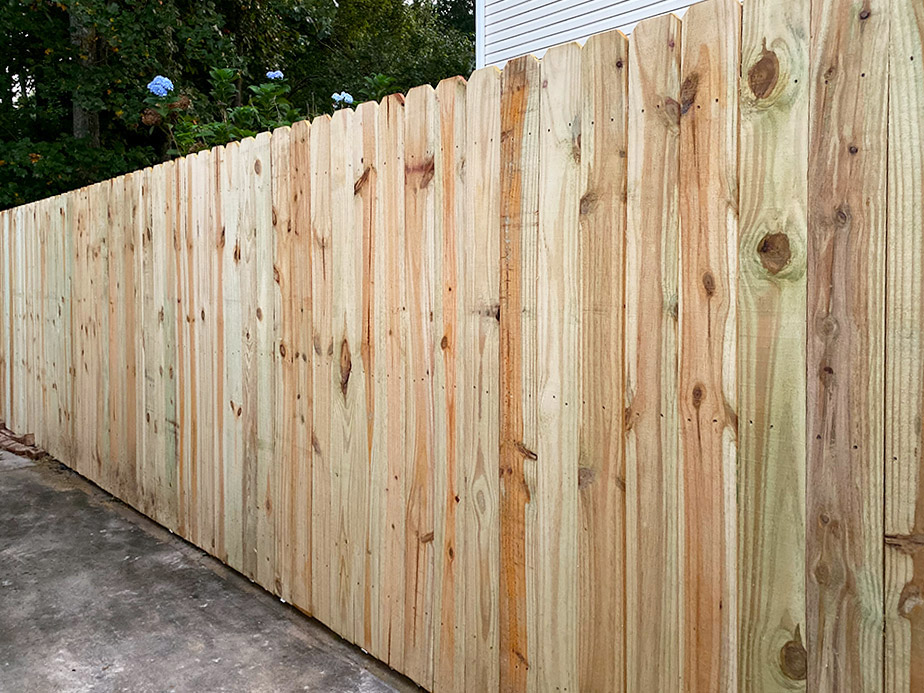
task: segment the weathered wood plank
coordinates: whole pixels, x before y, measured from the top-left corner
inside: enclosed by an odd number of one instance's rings
[[[219,318],[214,299],[215,277],[214,267],[217,261],[219,235],[213,227],[214,206],[221,203],[215,191],[214,150],[201,151],[188,159],[190,169],[189,230],[193,246],[190,257],[190,326],[194,339],[193,352],[190,356],[194,369],[192,385],[195,389],[193,413],[195,430],[197,513],[195,543],[209,552],[215,552],[218,497],[217,479],[219,467],[222,463],[216,443],[220,428],[216,424],[215,380],[218,373],[215,362],[216,348],[216,334]]]
[[[806,532],[808,690],[881,690],[883,683],[883,515],[885,271],[887,146],[889,3],[820,0],[812,6],[810,106],[807,325],[807,438],[808,442]]]
[[[442,302],[436,299],[441,289],[442,240],[435,219],[434,190],[435,168],[434,149],[437,138],[437,105],[433,88],[425,84],[409,91],[405,107],[405,245],[406,306],[409,319],[409,339],[406,345],[409,390],[405,408],[405,425],[409,435],[405,452],[406,495],[405,536],[405,670],[411,678],[427,687],[432,687],[432,612],[434,545],[434,469],[445,465],[445,411],[436,393],[443,385],[443,371],[437,353],[441,339]]]
[[[158,460],[156,483],[163,493],[157,500],[158,513],[154,518],[173,531],[178,531],[180,518],[178,460],[179,431],[177,399],[177,347],[176,338],[178,326],[176,266],[178,215],[175,195],[177,171],[175,162],[167,162],[156,169],[155,180],[160,178],[160,169],[163,169],[164,190],[162,196],[159,192],[152,201],[152,226],[155,232],[162,229],[162,235],[155,237],[161,252],[161,265],[158,270],[162,283],[160,298],[163,313],[157,317],[162,322],[163,336],[163,373],[158,368],[158,375],[163,379],[164,417],[163,421],[164,431],[163,457]],[[156,209],[163,209],[163,214],[153,214]],[[161,200],[163,207],[153,207]]]
[[[220,504],[223,520],[220,526],[219,557],[233,567],[243,565],[243,459],[244,451],[243,392],[244,294],[248,289],[243,283],[242,267],[242,236],[245,232],[240,218],[242,186],[241,152],[239,143],[230,143],[216,154],[220,191],[222,228],[220,289],[221,295],[221,333],[216,351],[218,360],[222,363],[222,380],[219,390],[218,402],[221,406],[221,473]]]
[[[275,467],[276,459],[275,419],[276,355],[275,341],[276,321],[274,293],[275,289],[274,246],[272,215],[271,134],[264,132],[256,136],[254,144],[253,178],[255,240],[253,332],[255,353],[255,391],[256,477],[250,508],[256,519],[256,535],[253,547],[255,564],[252,578],[262,585],[272,586],[275,579],[276,547],[274,514],[277,498]]]
[[[363,345],[365,362],[369,457],[368,483],[369,493],[368,499],[364,580],[363,646],[380,659],[387,660],[388,644],[386,639],[388,612],[386,572],[387,550],[387,490],[389,477],[388,454],[388,352],[387,281],[386,236],[383,190],[385,183],[381,107],[371,103],[362,105],[356,110],[362,126],[362,148],[363,170],[356,184],[363,207],[363,252],[365,272],[363,303]]]
[[[500,403],[499,344],[500,278],[500,148],[501,142],[500,97],[500,73],[494,67],[476,71],[469,80],[466,99],[467,140],[465,165],[467,206],[464,229],[457,245],[458,307],[457,311],[458,377],[463,386],[457,388],[457,461],[465,480],[460,499],[461,511],[464,515],[465,538],[462,557],[464,580],[465,685],[468,690],[498,691],[499,679],[498,627],[500,578],[499,569],[499,411]]]
[[[579,687],[578,642],[579,526],[578,479],[581,403],[581,294],[580,237],[582,102],[581,48],[573,43],[550,49],[541,62],[539,211],[537,276],[538,406],[537,466],[538,580],[536,597],[539,642],[535,651],[536,682],[529,687],[534,690],[575,690]]]
[[[736,529],[736,310],[738,69],[741,7],[737,0],[711,0],[692,6],[683,20],[680,140],[680,212],[681,230],[678,400],[680,419],[684,514],[682,647],[684,685],[687,690],[735,690],[737,682]]]
[[[74,382],[70,405],[73,413],[74,456],[69,462],[75,470],[85,476],[89,476],[90,460],[90,444],[87,424],[91,418],[88,401],[89,371],[88,355],[90,346],[89,337],[89,270],[90,248],[89,244],[90,216],[89,210],[90,188],[84,187],[70,194],[69,217],[73,223],[74,251],[73,294],[71,307],[72,317],[72,341],[74,345],[74,360],[71,371]],[[11,340],[11,361],[13,344]]]
[[[197,512],[196,437],[194,409],[195,342],[192,324],[194,320],[194,303],[190,288],[191,274],[194,270],[191,260],[194,238],[190,218],[190,191],[191,159],[187,158],[175,161],[176,225],[174,231],[174,248],[176,305],[177,389],[178,461],[177,480],[179,492],[178,521],[179,534],[189,539],[196,535]]]
[[[108,315],[108,330],[105,337],[108,341],[108,420],[101,426],[108,437],[109,456],[103,460],[103,487],[118,497],[124,497],[129,488],[127,476],[130,471],[130,464],[126,458],[127,446],[127,343],[129,339],[124,331],[123,317],[127,306],[126,295],[126,247],[131,238],[124,210],[131,204],[126,187],[126,176],[110,180],[106,223],[108,234],[108,247],[109,251],[107,299]]]
[[[331,397],[330,449],[331,483],[330,511],[331,537],[330,552],[331,626],[350,641],[355,641],[354,594],[361,593],[359,578],[361,570],[356,551],[363,546],[355,525],[354,503],[365,507],[363,492],[364,481],[358,478],[366,460],[364,370],[361,349],[362,245],[362,218],[355,219],[354,186],[361,173],[354,172],[354,110],[344,109],[334,114],[331,123],[330,217],[333,234],[331,252],[333,284],[330,332],[333,342],[333,358],[336,378]]]
[[[110,238],[115,238],[115,232],[108,227],[109,204],[112,191],[112,180],[92,187],[89,205],[90,215],[89,244],[89,299],[91,315],[90,326],[90,348],[86,357],[90,367],[89,390],[86,394],[89,405],[94,411],[88,425],[89,433],[93,440],[91,451],[93,462],[90,467],[88,476],[103,488],[112,489],[108,464],[110,448],[110,391],[109,309],[110,257],[113,253]]]
[[[634,29],[629,43],[627,217],[625,284],[625,454],[627,494],[626,657],[627,688],[634,691],[672,690],[681,687],[680,626],[681,622],[680,543],[681,520],[677,391],[679,224],[679,160],[681,25],[676,17],[668,15],[643,21]]]
[[[436,89],[439,145],[434,148],[434,176],[436,221],[441,233],[441,245],[435,249],[441,256],[441,284],[434,287],[435,302],[439,302],[442,333],[435,348],[439,350],[434,362],[442,368],[444,381],[435,399],[436,405],[445,409],[445,432],[444,463],[434,467],[434,533],[433,626],[433,690],[464,691],[464,581],[458,560],[464,534],[463,517],[456,499],[465,483],[458,460],[458,355],[457,302],[459,279],[457,264],[459,236],[462,230],[465,211],[466,82],[460,77],[441,81]]]
[[[405,620],[406,510],[408,480],[405,467],[408,433],[405,423],[405,405],[412,387],[408,380],[407,345],[409,337],[410,321],[407,311],[404,184],[405,180],[404,97],[392,94],[380,103],[378,128],[380,141],[378,168],[379,173],[385,264],[384,276],[386,347],[385,351],[387,400],[386,441],[387,476],[385,490],[385,549],[382,567],[383,575],[381,652],[384,660],[392,667],[403,670],[405,663],[405,634],[407,625]]]
[[[581,52],[581,91],[583,98],[580,129],[581,197],[579,203],[580,239],[580,365],[580,426],[578,472],[578,626],[579,690],[625,691],[626,687],[626,480],[623,432],[624,418],[619,416],[624,401],[624,279],[627,177],[627,103],[628,47],[626,38],[619,30],[591,36]]]
[[[306,611],[311,608],[311,392],[311,260],[309,122],[301,122],[288,130],[274,131],[272,143],[273,206],[276,244],[278,353],[276,391],[278,489],[276,517],[276,592],[283,599]]]
[[[142,265],[141,280],[142,309],[139,318],[143,355],[142,385],[144,389],[143,424],[139,438],[139,447],[143,452],[138,471],[138,490],[139,510],[157,521],[159,512],[157,499],[165,496],[167,489],[159,487],[157,467],[164,454],[164,411],[165,401],[161,373],[163,369],[163,315],[161,274],[162,264],[158,262],[162,255],[160,242],[165,232],[163,209],[165,180],[162,166],[155,169],[146,169],[141,191],[139,236],[141,240],[140,252]],[[157,215],[152,213],[155,200],[159,203]],[[158,236],[155,240],[155,225]]]
[[[358,643],[370,651],[378,651],[381,613],[381,571],[384,529],[384,492],[387,469],[384,431],[385,413],[384,384],[387,378],[383,358],[385,350],[384,320],[385,298],[381,289],[384,282],[383,239],[378,236],[382,231],[377,185],[377,141],[378,105],[372,101],[358,106],[354,120],[354,181],[353,189],[356,220],[359,225],[357,240],[361,243],[362,283],[359,311],[365,414],[365,449],[363,453],[363,480],[365,495],[363,504],[353,503],[360,553],[357,594],[354,604],[354,631]]]
[[[312,614],[324,623],[331,621],[331,548],[332,544],[331,503],[331,410],[334,381],[333,340],[331,331],[333,286],[332,266],[331,199],[331,124],[329,116],[321,116],[313,121],[310,133],[310,166],[311,170],[310,201],[312,244],[311,252],[313,372],[312,379],[312,510]]]
[[[805,626],[805,357],[807,168],[808,164],[809,5],[798,0],[747,3],[744,8],[742,42],[742,74],[739,90],[741,117],[739,153],[739,199],[740,221],[738,303],[739,454],[738,461],[738,551],[739,689],[743,691],[804,690],[806,673]]]
[[[524,56],[508,63],[501,77],[501,129],[500,198],[501,231],[500,332],[500,461],[499,510],[500,538],[499,643],[499,688],[505,691],[526,691],[532,661],[537,661],[538,621],[536,608],[538,532],[533,495],[536,491],[536,466],[538,399],[537,395],[536,274],[538,244],[539,136],[540,64],[533,56]]]
[[[12,325],[10,308],[12,273],[10,266],[11,255],[10,240],[13,217],[13,211],[5,210],[0,215],[0,421],[6,422],[10,414],[10,393],[11,340],[15,332]],[[70,195],[67,200],[75,199],[76,195]]]
[[[924,410],[924,312],[921,301],[924,280],[921,259],[924,254],[924,76],[924,4],[912,0],[894,0],[889,4],[890,28],[887,249],[885,427],[885,690],[891,693],[909,693],[924,689],[924,552],[916,538],[924,537],[924,442],[920,423]]]

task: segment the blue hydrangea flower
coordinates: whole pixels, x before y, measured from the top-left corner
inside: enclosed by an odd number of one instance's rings
[[[158,74],[147,86],[149,92],[159,97],[164,97],[174,90],[174,86],[171,80]]]
[[[335,103],[339,103],[343,101],[343,97],[341,93],[334,93],[331,98]]]
[[[333,101],[338,104],[343,103],[349,105],[354,103],[354,98],[348,93],[344,91],[338,93],[334,93],[332,96]]]
[[[274,71],[270,71],[266,73],[266,77],[271,80],[279,80],[285,78],[282,72],[278,70]]]

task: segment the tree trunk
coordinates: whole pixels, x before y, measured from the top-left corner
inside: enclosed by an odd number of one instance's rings
[[[84,24],[74,11],[70,12],[70,31],[72,44],[77,47],[81,65],[88,69],[95,65],[96,41],[95,29]],[[80,105],[75,91],[72,99],[73,119],[73,134],[75,138],[90,138],[91,146],[100,147],[99,118],[98,112],[85,109]]]

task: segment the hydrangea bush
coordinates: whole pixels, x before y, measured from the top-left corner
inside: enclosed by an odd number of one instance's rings
[[[141,118],[142,124],[148,127],[151,134],[157,129],[165,133],[169,143],[168,156],[178,156],[254,136],[259,132],[289,125],[306,117],[288,101],[290,86],[285,82],[283,73],[277,70],[266,72],[267,82],[248,87],[246,103],[238,94],[239,71],[227,68],[215,68],[210,71],[210,103],[198,104],[181,91],[177,94],[171,80],[158,74],[147,86],[149,94]]]

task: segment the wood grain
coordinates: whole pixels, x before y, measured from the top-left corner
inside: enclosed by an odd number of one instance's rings
[[[710,0],[691,7],[683,21],[680,109],[680,333],[678,389],[684,518],[682,640],[684,689],[700,691],[734,690],[736,685],[736,450],[737,444],[736,383],[737,148],[740,5],[736,0]]]
[[[432,603],[434,551],[434,467],[445,465],[445,408],[437,393],[445,385],[442,364],[436,359],[441,339],[442,302],[435,299],[441,290],[442,241],[435,217],[435,148],[438,136],[435,91],[428,84],[409,91],[405,105],[405,156],[404,160],[405,236],[404,245],[406,308],[409,319],[409,340],[406,344],[409,390],[405,405],[405,427],[410,437],[405,448],[406,500],[405,535],[405,668],[416,681],[432,681]]]
[[[640,23],[629,40],[616,32],[486,70],[287,127],[0,213],[0,418],[98,484],[433,691],[916,690],[924,686],[922,609],[921,308],[924,9],[910,0],[750,0],[708,0],[678,19],[667,15]]]
[[[0,421],[7,422],[11,412],[11,350],[12,340],[15,333],[12,323],[11,302],[12,291],[11,287],[13,274],[10,267],[11,257],[11,231],[13,227],[13,211],[7,210],[0,214]],[[69,201],[76,199],[77,194],[69,196]]]
[[[742,40],[741,119],[739,152],[740,212],[738,327],[739,429],[738,494],[739,689],[743,691],[804,690],[806,673],[805,574],[805,384],[806,246],[808,167],[809,5],[789,0],[781,2],[754,2],[744,7]]]
[[[920,299],[924,280],[920,263],[924,246],[924,108],[924,7],[920,3],[902,0],[889,3],[890,23],[887,246],[886,269],[885,475],[885,653],[884,690],[906,693],[924,689],[924,552],[918,539],[924,535],[924,474],[922,470],[922,442],[921,417],[924,410],[921,393],[924,386],[924,318]]]
[[[362,530],[353,511],[353,502],[365,507],[365,467],[367,456],[365,417],[364,368],[361,351],[362,239],[362,209],[356,220],[354,185],[359,175],[354,172],[354,149],[356,145],[354,111],[344,108],[333,115],[331,127],[331,226],[336,230],[331,242],[332,274],[335,279],[332,297],[332,318],[331,327],[336,388],[333,392],[331,408],[331,530],[333,537],[330,583],[332,626],[346,638],[355,641],[354,593],[359,585],[361,565]]]
[[[627,493],[626,524],[626,667],[628,690],[671,690],[681,686],[680,651],[681,598],[680,565],[681,498],[678,489],[679,475],[677,384],[679,230],[679,164],[681,23],[671,15],[645,20],[635,27],[629,42],[627,220],[625,283],[625,456]]]
[[[312,467],[311,422],[312,368],[311,243],[309,122],[293,124],[290,130],[275,131],[272,138],[273,213],[275,248],[278,356],[276,383],[277,455],[276,566],[275,591],[283,599],[306,611],[311,609],[311,495]]]
[[[622,417],[624,390],[624,281],[627,185],[627,114],[628,44],[622,32],[614,31],[592,36],[581,51],[581,90],[583,97],[580,134],[581,194],[579,205],[580,237],[580,425],[577,479],[578,495],[578,626],[579,690],[626,691],[626,479]]]
[[[540,64],[533,56],[523,56],[508,63],[501,78],[501,148],[500,209],[501,218],[500,347],[500,495],[499,499],[500,561],[499,621],[500,653],[500,691],[526,691],[529,678],[530,662],[534,660],[539,639],[536,599],[538,535],[533,495],[536,491],[536,465],[538,400],[537,396],[536,269],[538,247],[540,103]]]
[[[10,255],[9,248],[10,242],[9,238],[12,218],[12,212],[7,210],[0,213],[0,277],[0,337],[0,421],[6,422],[10,409],[9,399],[10,395],[9,385],[10,379],[9,373],[10,365],[9,357],[10,341],[12,334],[9,303],[11,294],[10,285],[12,274],[9,267]]]
[[[442,454],[446,463],[434,465],[434,543],[433,624],[433,690],[465,691],[464,577],[459,559],[464,538],[464,516],[459,510],[458,496],[464,487],[464,477],[458,456],[460,416],[457,407],[459,382],[458,307],[459,285],[458,250],[464,225],[466,197],[465,154],[467,137],[466,128],[466,83],[461,77],[441,81],[436,89],[437,124],[439,143],[434,149],[435,222],[440,230],[441,244],[433,249],[440,254],[441,274],[439,286],[434,286],[434,301],[439,303],[441,322],[436,325],[441,331],[435,349],[434,363],[442,370],[441,392],[436,392],[435,404],[445,412],[443,422],[445,438]]]
[[[457,249],[458,302],[457,317],[458,340],[457,461],[465,478],[459,507],[464,515],[464,544],[461,551],[464,579],[465,686],[468,690],[497,691],[499,682],[498,631],[499,572],[498,489],[499,450],[498,423],[500,401],[499,376],[499,275],[500,217],[499,213],[501,125],[501,83],[499,71],[492,67],[476,71],[469,79],[466,101],[467,137],[465,159],[467,198],[465,223]]]
[[[408,445],[408,428],[405,424],[405,408],[412,386],[408,381],[407,346],[409,338],[410,320],[406,310],[407,303],[405,243],[405,217],[404,98],[400,95],[391,95],[380,104],[378,126],[380,145],[377,167],[379,172],[384,260],[385,329],[387,336],[385,348],[386,374],[386,449],[387,471],[385,489],[385,551],[382,564],[382,579],[381,658],[394,668],[403,669],[405,660],[405,634],[407,629],[405,604],[406,534],[407,480],[406,460]]]
[[[810,107],[807,324],[807,431],[808,447],[806,528],[808,690],[881,690],[883,682],[883,505],[884,400],[885,262],[888,95],[888,3],[825,0],[812,4]]]
[[[581,402],[581,295],[580,236],[582,97],[580,46],[573,43],[551,49],[541,61],[539,210],[537,280],[538,404],[537,469],[536,493],[538,537],[537,565],[539,572],[536,597],[539,641],[535,652],[536,678],[529,688],[541,690],[576,690],[578,686],[578,497]]]
[[[312,559],[312,614],[326,624],[330,618],[330,505],[331,501],[330,466],[330,413],[333,378],[333,345],[331,332],[332,290],[331,224],[330,217],[331,193],[330,189],[331,133],[330,118],[323,116],[313,121],[310,133],[310,165],[311,169],[310,198],[312,246],[312,408]]]

